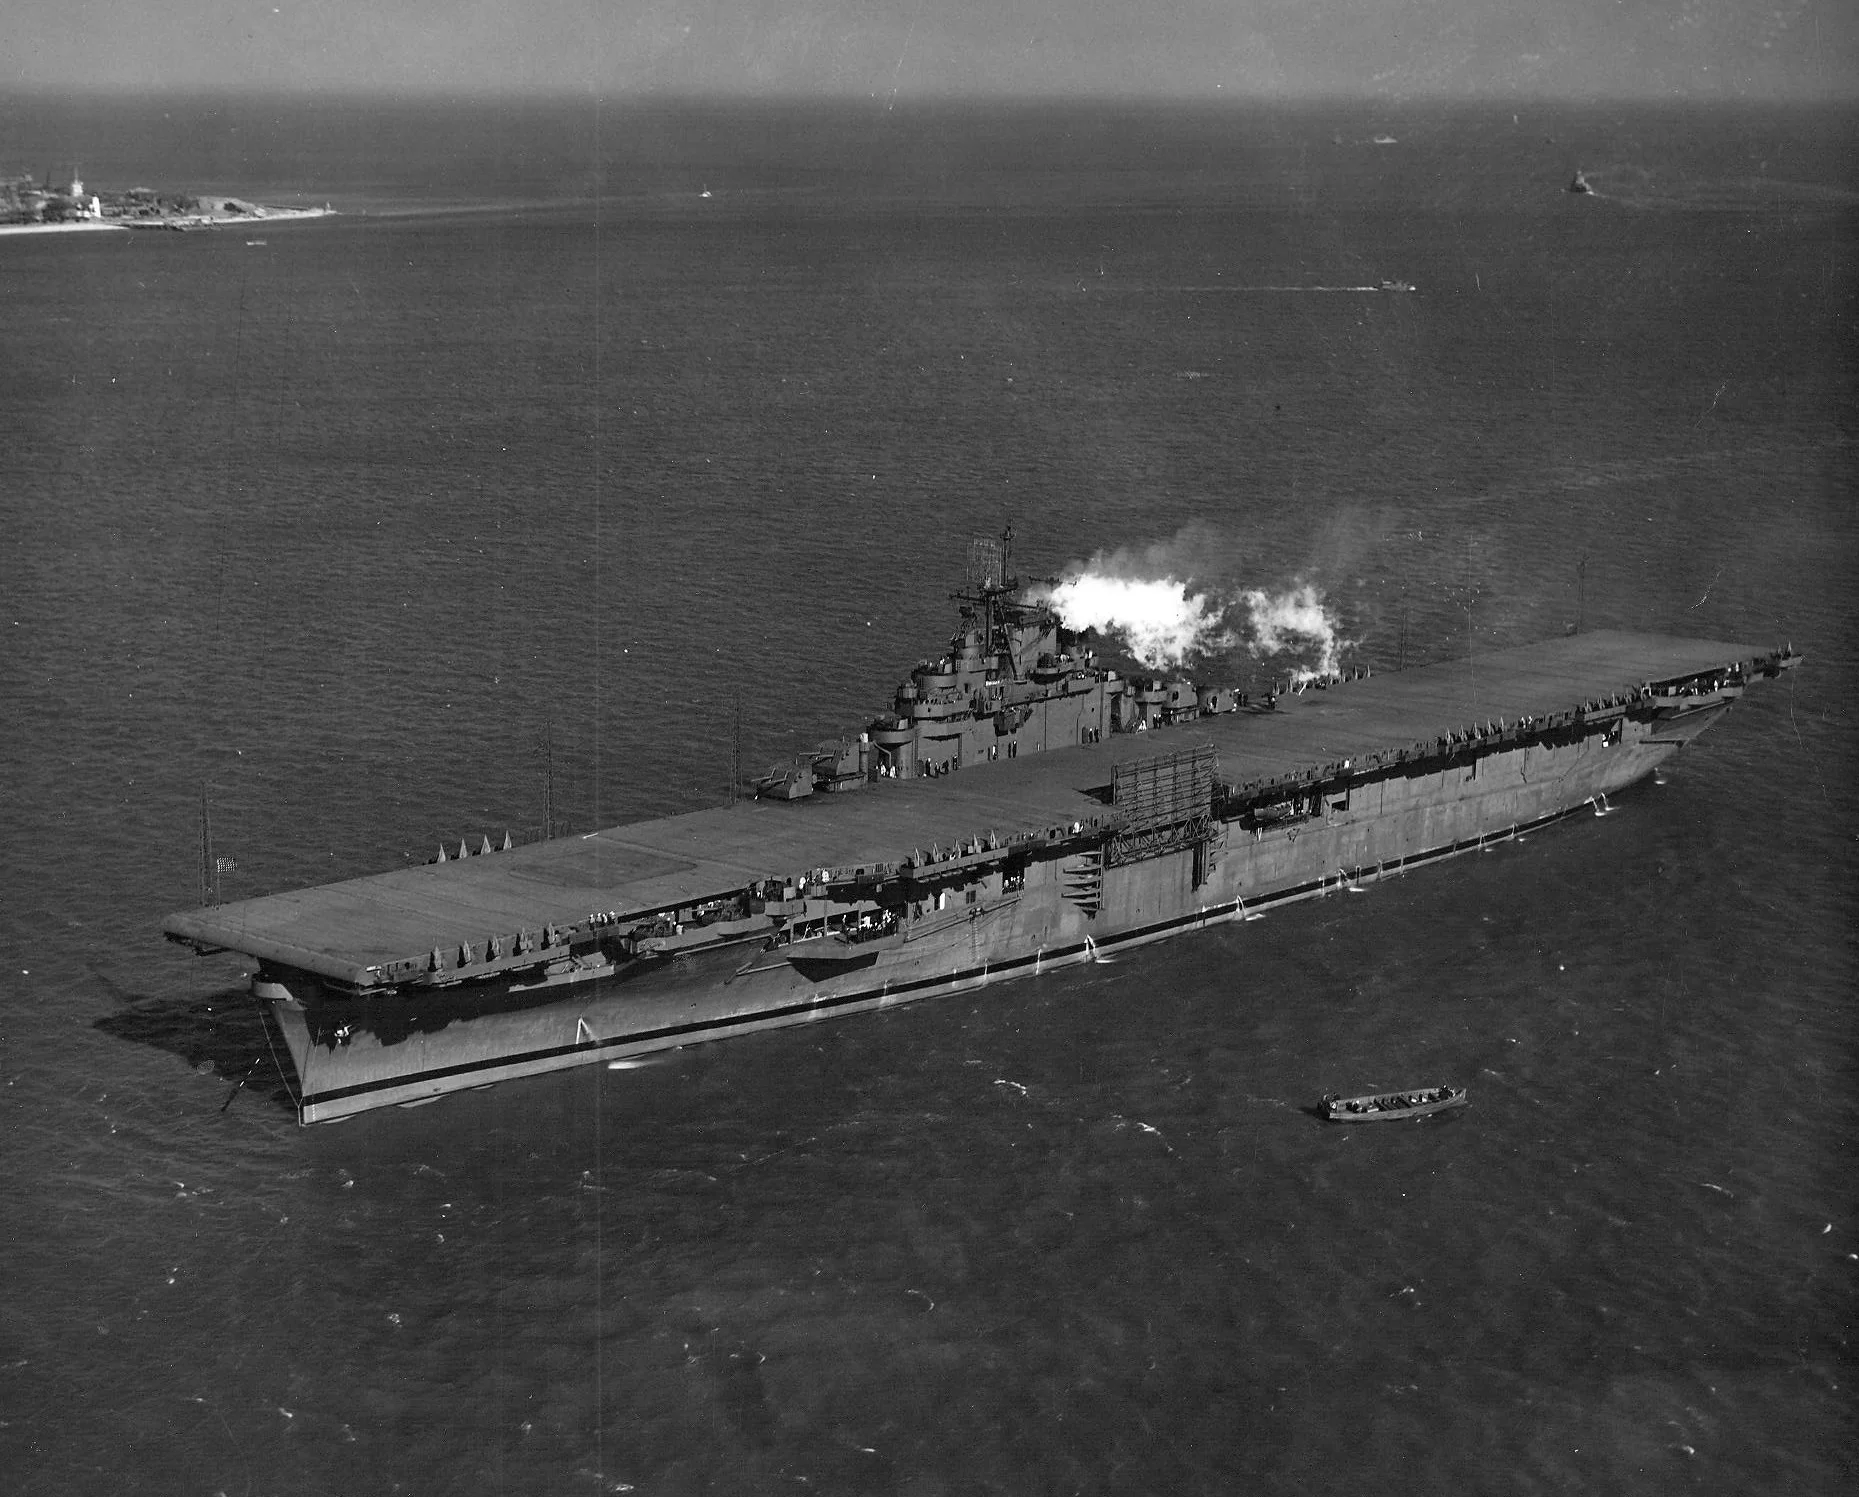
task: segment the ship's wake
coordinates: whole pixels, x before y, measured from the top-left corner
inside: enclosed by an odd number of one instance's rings
[[[1191,660],[1244,648],[1254,659],[1289,657],[1293,681],[1336,672],[1343,651],[1350,646],[1319,587],[1303,577],[1277,590],[1198,580],[1190,569],[1172,564],[1167,554],[1173,545],[1096,554],[1089,562],[1072,564],[1057,581],[1035,585],[1031,595],[1050,604],[1068,629],[1113,635],[1134,658],[1151,669],[1179,668]]]

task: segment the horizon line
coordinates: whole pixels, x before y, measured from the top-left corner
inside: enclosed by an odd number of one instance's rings
[[[1542,93],[1507,90],[1456,90],[1384,92],[1305,91],[1192,93],[1053,89],[1018,93],[1004,90],[901,90],[897,92],[757,89],[541,88],[498,84],[390,87],[333,84],[293,85],[180,83],[143,85],[86,83],[74,85],[31,81],[0,83],[0,101],[238,100],[292,102],[332,100],[414,104],[477,101],[707,107],[748,105],[921,107],[950,105],[1036,108],[1050,106],[1161,108],[1302,107],[1408,108],[1458,105],[1504,107],[1859,107],[1859,85],[1840,90],[1736,93],[1654,92]]]

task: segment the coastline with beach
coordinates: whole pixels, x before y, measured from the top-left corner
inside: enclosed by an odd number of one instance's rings
[[[0,224],[0,236],[6,236],[140,230],[195,231],[231,226],[247,227],[337,216],[337,210],[326,206],[311,208],[262,207],[254,211],[204,211],[136,217],[88,218],[6,224]]]

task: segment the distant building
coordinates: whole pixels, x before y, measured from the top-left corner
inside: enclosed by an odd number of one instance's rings
[[[42,217],[49,221],[68,221],[102,217],[100,199],[93,195],[87,198],[62,194],[56,194],[44,199]]]
[[[103,217],[101,200],[96,194],[85,194],[83,181],[74,165],[67,183],[62,190],[52,184],[49,172],[42,215],[47,220],[73,220],[94,219]]]

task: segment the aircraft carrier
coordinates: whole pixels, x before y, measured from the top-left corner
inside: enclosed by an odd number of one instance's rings
[[[256,961],[251,988],[288,1051],[298,1118],[315,1123],[533,1074],[864,1011],[1073,964],[1473,850],[1592,807],[1646,775],[1724,713],[1750,682],[1797,664],[1792,648],[1598,631],[1413,669],[1317,677],[1255,699],[1178,677],[1129,677],[1105,668],[993,551],[971,578],[948,654],[917,666],[887,712],[858,733],[765,776],[743,802],[524,845],[463,845],[426,865],[170,915],[164,933],[203,954],[240,953]]]

